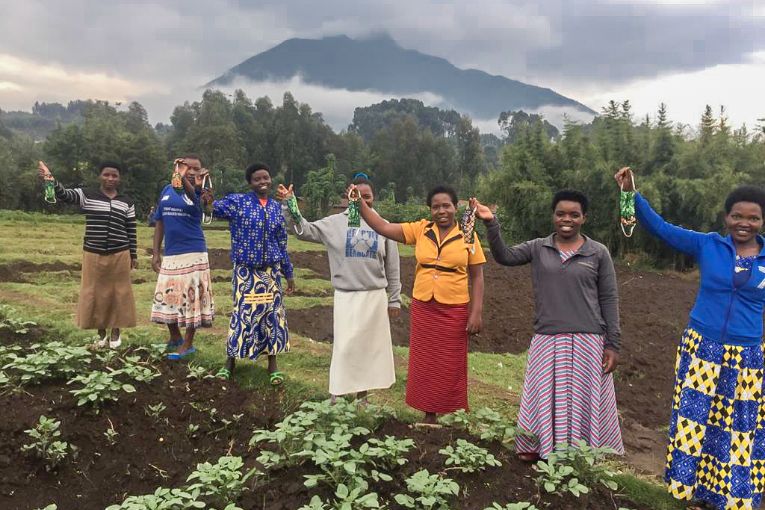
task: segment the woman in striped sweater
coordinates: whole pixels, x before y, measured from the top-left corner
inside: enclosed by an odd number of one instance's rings
[[[87,218],[83,249],[82,272],[76,319],[76,324],[82,329],[97,329],[100,336],[96,346],[116,348],[121,345],[120,328],[135,327],[136,315],[130,273],[131,269],[137,268],[137,252],[135,208],[132,199],[118,191],[122,171],[119,165],[112,163],[102,163],[99,168],[100,187],[96,189],[64,188],[57,180],[55,184],[56,196],[62,201],[78,205]],[[40,177],[46,180],[55,180],[47,166],[40,160],[38,167]],[[111,329],[111,334],[107,337],[107,329]]]
[[[456,220],[457,196],[453,187],[437,186],[428,193],[427,204],[431,211],[431,219],[408,223],[389,223],[381,217],[363,200],[359,200],[361,216],[368,225],[379,234],[393,240],[415,246],[417,265],[410,309],[410,345],[406,395],[406,404],[425,413],[425,424],[435,424],[437,415],[468,408],[467,387],[467,356],[469,335],[478,334],[482,326],[483,289],[483,265],[486,259],[476,235],[472,244],[467,244]],[[357,188],[351,184],[349,194]]]
[[[620,454],[624,452],[618,419],[612,373],[617,363],[620,335],[617,282],[611,257],[605,246],[581,234],[581,229],[586,220],[589,199],[580,192],[567,190],[556,193],[552,202],[554,233],[547,237],[532,240],[508,248],[501,238],[499,222],[488,208],[472,198],[470,206],[476,208],[476,216],[484,220],[492,253],[497,263],[509,266],[531,264],[536,309],[534,325],[535,334],[531,341],[518,420],[518,426],[536,437],[532,438],[521,436],[516,439],[516,451],[523,460],[533,461],[548,456],[559,443],[572,444],[581,439],[592,447],[610,447]]]

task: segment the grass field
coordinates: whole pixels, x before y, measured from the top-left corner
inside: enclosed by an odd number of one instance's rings
[[[0,210],[0,266],[60,264],[57,268],[24,272],[21,281],[0,281],[0,302],[11,306],[19,317],[35,321],[66,342],[82,343],[92,338],[94,332],[77,330],[72,323],[79,285],[76,269],[66,267],[80,263],[84,221],[78,216],[31,214]],[[473,408],[488,406],[513,419],[516,413],[522,384],[525,355],[471,353],[469,358],[470,402]],[[326,398],[331,345],[314,341],[309,338],[292,335],[292,353],[280,356],[280,368],[288,374],[284,390],[285,406],[290,408],[307,399]],[[146,249],[151,247],[152,228],[139,226],[139,267],[133,274],[135,296],[139,321],[138,326],[125,332],[123,339],[130,343],[149,344],[164,342],[167,337],[166,329],[148,322],[156,278]],[[225,341],[230,307],[230,284],[225,281],[214,282],[216,305],[215,327],[199,331],[195,342],[199,351],[196,361],[215,369],[225,362]],[[403,403],[408,349],[396,346],[397,383],[390,390],[375,392],[372,398],[375,403],[391,405],[402,419],[413,420],[420,417]],[[286,305],[289,320],[289,310],[331,304],[331,287],[328,281],[315,278],[304,279],[308,270],[297,268],[297,287],[314,291],[321,295],[286,297]],[[635,500],[650,504],[654,508],[677,508],[664,491],[643,480],[627,475],[626,487]],[[275,391],[268,384],[265,361],[256,363],[240,362],[236,374],[237,383],[256,391]],[[230,235],[224,230],[207,230],[207,242],[210,249],[228,249]],[[301,242],[290,238],[290,250],[294,252],[324,249],[319,245]],[[213,276],[230,276],[226,270],[215,270]],[[411,248],[402,247],[402,256],[412,255]]]

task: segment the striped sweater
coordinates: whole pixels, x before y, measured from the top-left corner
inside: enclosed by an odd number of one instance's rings
[[[81,210],[86,214],[86,228],[83,247],[85,251],[103,255],[119,252],[129,249],[131,258],[137,258],[136,222],[135,209],[132,199],[125,195],[119,193],[112,199],[103,194],[99,189],[91,189],[85,190],[81,188],[66,189],[57,180],[55,184],[56,194],[60,200],[79,205]]]

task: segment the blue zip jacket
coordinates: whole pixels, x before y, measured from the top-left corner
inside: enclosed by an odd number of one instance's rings
[[[763,311],[765,303],[765,249],[761,250],[754,263],[747,283],[737,289],[733,282],[734,278],[736,249],[731,236],[724,237],[717,233],[701,233],[681,228],[663,220],[640,194],[636,192],[636,215],[638,220],[650,233],[676,250],[694,257],[698,263],[700,271],[700,285],[695,304],[690,313],[689,325],[706,338],[716,342],[734,345],[755,345],[761,342],[763,333]],[[765,245],[762,236],[757,237],[761,247]]]

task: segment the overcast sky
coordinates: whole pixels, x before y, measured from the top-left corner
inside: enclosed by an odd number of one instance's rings
[[[139,100],[147,107],[152,121],[166,121],[174,105],[200,97],[197,87],[247,58],[292,37],[314,38],[342,34],[357,37],[387,31],[401,46],[443,57],[462,68],[474,68],[556,90],[597,110],[610,99],[630,99],[637,115],[654,112],[660,102],[667,102],[672,120],[696,126],[705,104],[725,105],[732,122],[752,126],[765,114],[765,0],[480,0],[451,2],[440,0],[323,0],[234,1],[230,0],[125,1],[95,0],[0,0],[0,108],[29,110],[34,101],[66,101],[79,98],[96,98],[117,101]],[[286,84],[262,84],[247,91],[253,97],[268,93],[278,103],[283,87],[289,86],[299,101],[308,102],[336,125],[349,121],[353,108],[385,98],[374,91],[350,93],[324,90],[294,80]],[[430,99],[425,90],[420,99]]]

